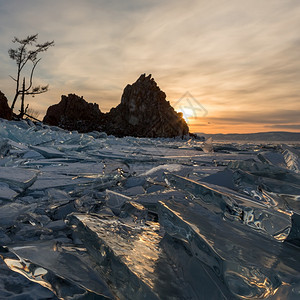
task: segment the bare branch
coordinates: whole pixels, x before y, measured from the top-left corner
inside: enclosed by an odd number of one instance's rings
[[[37,86],[33,88],[32,89],[29,93],[29,91],[25,91],[25,95],[35,95],[44,93],[48,91],[49,86],[47,85],[45,86]]]
[[[49,47],[54,46],[54,41],[52,41],[50,42],[48,41],[42,44],[37,44],[36,47],[38,48],[38,52],[42,52],[47,51]]]
[[[24,91],[28,91],[32,86],[32,80],[34,71],[38,63],[41,59],[40,57],[40,59],[36,61],[33,65],[30,76],[30,80],[29,87]]]
[[[29,104],[27,104],[25,110],[24,109],[24,114],[26,114],[29,106]]]
[[[26,112],[23,114],[31,119],[35,120],[33,121],[42,122],[38,119],[36,119],[38,118],[33,116],[29,113],[26,113]]]
[[[23,45],[32,45],[32,43],[36,42],[38,35],[39,34],[33,34],[35,35],[26,36],[28,37],[24,39],[22,40],[21,40],[16,37],[13,37],[15,38],[11,41],[14,43],[18,42],[19,43]]]
[[[9,76],[10,78],[17,82],[17,79],[13,78],[10,74]]]
[[[26,92],[25,95],[36,95],[41,94],[47,92],[47,90],[43,91],[35,92]]]
[[[25,54],[25,58],[21,61],[20,66],[20,71],[23,69],[26,64],[30,59],[31,53],[30,55],[30,50],[29,53],[28,52],[26,56]]]

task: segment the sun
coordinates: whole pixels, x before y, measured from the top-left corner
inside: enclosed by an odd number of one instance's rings
[[[187,123],[189,120],[189,118],[194,117],[194,113],[193,109],[192,109],[188,107],[180,107],[177,111],[182,113],[183,114],[183,118]]]

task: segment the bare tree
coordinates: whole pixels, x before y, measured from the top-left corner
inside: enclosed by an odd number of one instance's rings
[[[36,35],[31,35],[24,39],[19,39],[15,37],[12,42],[20,45],[15,49],[8,49],[9,57],[15,61],[17,65],[17,73],[16,77],[9,76],[16,82],[16,90],[14,98],[12,102],[11,108],[13,112],[17,99],[21,94],[21,107],[19,117],[22,118],[26,112],[28,105],[24,109],[24,101],[25,95],[32,95],[32,96],[43,93],[48,91],[48,85],[44,86],[33,86],[33,77],[36,66],[40,62],[41,58],[37,58],[39,53],[47,51],[49,47],[54,46],[54,41],[49,42],[49,41],[41,44],[37,43],[38,34],[34,34]],[[22,74],[25,73],[24,67],[31,61],[32,65],[30,71],[27,77],[29,78],[26,86],[26,76]],[[21,79],[23,76],[23,81]]]

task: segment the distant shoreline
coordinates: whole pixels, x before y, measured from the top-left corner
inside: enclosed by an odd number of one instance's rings
[[[233,134],[235,133],[227,134],[213,134],[197,133],[197,135],[203,136],[206,138],[213,137],[211,138],[215,141],[247,141],[252,142],[250,141],[271,142],[300,142],[300,132],[293,132],[278,131],[274,132],[260,132],[256,133],[240,134]]]

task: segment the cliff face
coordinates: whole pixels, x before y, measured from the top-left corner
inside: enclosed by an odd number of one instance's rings
[[[125,135],[144,137],[173,137],[188,134],[189,129],[181,114],[176,112],[166,100],[166,95],[157,85],[151,75],[147,76],[143,73],[134,84],[126,86],[123,93],[120,104],[109,112],[106,117],[106,122],[105,126],[107,133],[116,135],[117,136],[127,136]]]
[[[95,130],[104,131],[108,134],[111,134],[120,137],[126,136],[147,137],[173,137],[185,135],[189,133],[189,129],[181,113],[177,113],[166,99],[166,95],[157,85],[150,74],[147,78],[143,73],[135,83],[126,86],[123,93],[120,104],[109,112],[105,114],[101,113],[97,104],[88,103],[83,99],[73,94],[66,96],[62,96],[61,102],[48,108],[47,113],[43,121],[48,124],[62,127],[68,130],[76,130],[80,132],[86,132]]]
[[[78,96],[74,94],[69,94],[68,96],[62,95],[60,103],[50,106],[47,111],[46,115],[42,121],[47,124],[61,127],[68,130],[76,130],[80,132],[87,132],[95,130],[102,130],[101,125],[103,115],[99,109],[98,104],[94,104],[86,102],[83,98]]]
[[[9,106],[8,103],[8,101],[5,95],[0,91],[0,118],[2,118],[10,120],[12,119],[12,111]]]

